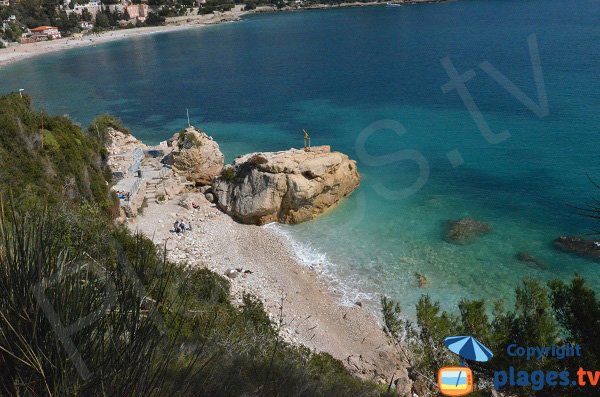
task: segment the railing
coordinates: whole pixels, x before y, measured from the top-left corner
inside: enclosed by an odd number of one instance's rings
[[[142,178],[135,178],[135,181],[132,187],[130,195],[130,201],[136,195],[139,190],[140,187],[143,180]]]
[[[129,174],[132,174],[141,168],[141,162],[144,156],[144,151],[140,148],[135,148],[132,155],[133,159],[132,164],[129,166],[128,171]]]

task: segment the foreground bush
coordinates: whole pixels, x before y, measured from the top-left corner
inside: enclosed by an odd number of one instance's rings
[[[247,295],[238,307],[230,301],[229,281],[205,269],[188,269],[169,263],[150,240],[113,225],[89,208],[72,209],[64,207],[50,211],[36,208],[24,212],[5,208],[0,217],[0,320],[0,395],[21,396],[63,395],[84,396],[344,396],[381,396],[384,392],[379,387],[352,377],[339,361],[324,353],[316,354],[304,348],[290,346],[279,338],[278,325],[268,318],[260,301]]]

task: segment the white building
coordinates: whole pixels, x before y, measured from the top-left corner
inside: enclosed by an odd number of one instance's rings
[[[84,30],[89,30],[93,28],[93,24],[90,22],[86,21],[82,21],[79,23],[79,27]]]

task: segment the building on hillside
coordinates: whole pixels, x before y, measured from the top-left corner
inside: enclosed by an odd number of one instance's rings
[[[94,27],[92,23],[87,21],[80,21],[79,23],[79,27],[83,30],[89,30],[94,28],[92,27]]]
[[[87,3],[83,4],[76,3],[73,10],[81,12],[83,9],[87,9],[90,12],[94,14],[99,10],[102,8],[102,2],[99,0],[92,0]]]
[[[37,41],[44,40],[53,39],[57,39],[61,38],[61,34],[57,27],[47,26],[40,26],[31,30],[31,37]]]
[[[130,5],[126,7],[127,12],[131,20],[135,20],[137,21],[144,22],[148,16],[149,8],[147,4],[137,4],[135,5]]]

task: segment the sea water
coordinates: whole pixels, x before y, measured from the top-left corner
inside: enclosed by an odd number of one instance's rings
[[[599,136],[600,130],[600,9],[596,1],[532,0],[528,2],[469,0],[445,3],[264,14],[244,18],[242,22],[145,36],[33,58],[0,69],[0,91],[25,89],[37,105],[53,113],[66,114],[85,126],[94,115],[105,112],[117,115],[143,140],[157,144],[185,126],[187,107],[193,123],[217,139],[228,161],[245,152],[279,150],[302,146],[302,128],[310,132],[313,145],[327,145],[356,159],[362,176],[361,186],[349,199],[317,220],[294,226],[268,226],[285,237],[299,258],[329,278],[345,303],[352,304],[357,300],[377,300],[382,293],[399,300],[408,314],[424,292],[450,309],[462,298],[512,301],[514,288],[524,276],[541,280],[570,277],[578,271],[597,289],[600,279],[599,264],[554,250],[552,242],[558,235],[591,233],[597,227],[574,210],[600,194],[588,178],[600,180]],[[449,244],[443,237],[446,221],[470,216],[492,226],[492,232],[466,245]],[[467,94],[446,86],[452,67],[465,83]],[[518,252],[526,252],[544,262],[543,268],[517,261]],[[415,271],[427,277],[429,286],[418,288]]]

